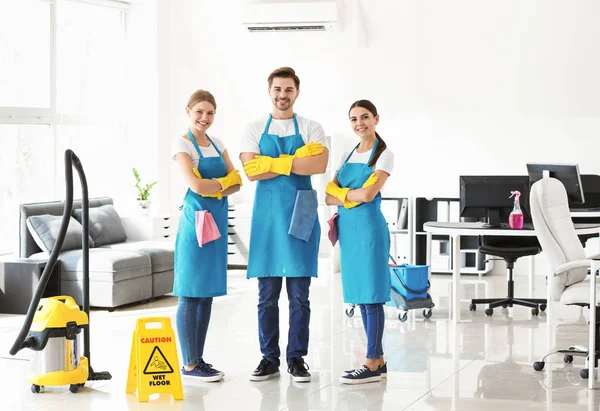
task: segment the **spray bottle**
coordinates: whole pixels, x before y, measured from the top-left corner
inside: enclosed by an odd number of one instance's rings
[[[523,214],[521,209],[519,200],[521,193],[518,191],[511,191],[511,195],[509,198],[515,197],[514,202],[514,207],[512,211],[509,216],[509,224],[510,228],[515,229],[523,229]]]

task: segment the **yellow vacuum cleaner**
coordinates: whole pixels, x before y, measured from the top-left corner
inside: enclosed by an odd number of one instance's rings
[[[35,393],[40,392],[40,388],[46,386],[60,386],[69,385],[70,391],[74,393],[78,391],[79,387],[84,385],[88,378],[88,359],[84,356],[80,356],[80,351],[82,330],[88,326],[88,315],[79,308],[71,296],[59,296],[42,299],[34,318],[29,337],[33,339],[33,345],[29,347],[36,352],[31,363],[32,378],[28,381],[32,383],[31,390]]]
[[[23,348],[29,348],[35,352],[31,364],[32,377],[28,381],[32,383],[31,391],[38,394],[43,386],[63,386],[68,385],[71,392],[75,393],[89,380],[109,380],[113,377],[107,372],[94,372],[91,366],[90,344],[89,309],[89,207],[87,183],[79,158],[70,150],[65,151],[65,168],[67,196],[58,236],[28,309],[24,323],[9,353],[14,355]],[[71,296],[58,296],[41,299],[56,263],[62,247],[73,209],[73,166],[78,172],[82,189],[82,249],[83,281],[82,309]],[[80,354],[83,345],[83,355]]]

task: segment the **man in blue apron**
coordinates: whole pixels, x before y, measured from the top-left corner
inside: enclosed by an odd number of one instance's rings
[[[296,115],[293,111],[293,105],[299,93],[299,79],[292,68],[283,67],[271,73],[268,79],[269,92],[273,105],[272,114],[248,125],[242,140],[240,157],[249,180],[257,182],[252,218],[247,278],[258,278],[259,291],[258,314],[259,342],[263,358],[249,379],[256,381],[262,381],[279,375],[280,356],[279,341],[279,312],[278,303],[284,276],[289,300],[289,330],[286,356],[288,371],[296,382],[309,382],[311,377],[303,358],[308,351],[310,312],[309,289],[312,277],[317,277],[317,261],[320,238],[320,227],[316,212],[316,193],[312,190],[311,175],[324,174],[328,159],[324,130],[319,123]]]

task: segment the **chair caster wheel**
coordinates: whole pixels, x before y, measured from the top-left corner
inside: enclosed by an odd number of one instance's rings
[[[504,309],[506,309],[508,306],[508,304],[503,304],[502,307]]]
[[[584,369],[580,370],[580,377],[583,379],[588,379],[589,375],[589,370],[587,369]]]
[[[403,312],[398,314],[398,318],[400,322],[404,322],[407,321],[408,314],[407,312]]]
[[[539,310],[538,308],[535,308],[531,309],[531,311],[532,315],[536,316],[539,315]]]
[[[422,314],[425,319],[427,319],[431,318],[432,314],[432,310],[430,309],[424,309]]]
[[[79,385],[77,384],[71,384],[69,387],[69,391],[72,393],[77,393],[79,389]]]
[[[476,305],[471,303],[469,306],[469,310],[472,312],[476,311]]]
[[[533,365],[534,370],[538,371],[542,371],[544,369],[545,363],[546,362],[536,361]]]
[[[542,312],[546,310],[547,306],[546,304],[541,304],[539,307],[540,311],[542,311]]]
[[[347,308],[345,311],[345,312],[348,318],[349,317],[353,317],[354,313],[354,308]]]
[[[569,364],[573,362],[574,358],[572,355],[565,354],[563,358],[564,363],[568,363]]]
[[[487,308],[485,311],[486,316],[491,316],[493,313],[493,309],[491,308]]]
[[[33,384],[32,383],[31,388],[32,393],[39,393],[40,391],[40,386],[35,384]]]

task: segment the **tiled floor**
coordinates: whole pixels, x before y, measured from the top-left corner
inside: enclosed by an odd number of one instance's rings
[[[432,294],[436,305],[431,320],[424,320],[420,312],[410,312],[408,322],[399,323],[395,308],[386,307],[387,319],[384,343],[389,373],[387,381],[359,386],[340,385],[341,371],[362,364],[366,341],[359,314],[349,319],[344,313],[339,274],[322,274],[311,286],[311,303],[312,311],[309,355],[306,359],[314,379],[309,383],[293,383],[283,367],[280,378],[264,382],[250,382],[248,377],[260,360],[256,314],[257,290],[256,280],[246,280],[244,271],[232,271],[230,275],[229,295],[215,300],[204,358],[226,373],[225,381],[217,383],[184,382],[184,401],[173,401],[166,395],[158,396],[147,403],[138,403],[135,394],[125,394],[131,338],[136,318],[147,316],[170,316],[174,322],[176,299],[169,296],[148,304],[123,308],[111,313],[95,309],[91,314],[92,364],[97,371],[111,371],[112,381],[89,383],[76,394],[70,393],[66,387],[48,388],[41,394],[32,394],[27,379],[30,352],[25,350],[11,358],[8,351],[22,322],[23,316],[0,315],[0,410],[164,410],[168,409],[209,410],[452,410],[518,411],[600,409],[600,393],[588,391],[584,380],[578,376],[584,360],[576,357],[574,364],[563,364],[561,356],[553,356],[543,372],[535,372],[531,364],[550,347],[549,335],[561,346],[587,342],[587,311],[574,307],[549,306],[557,311],[549,325],[546,314],[533,318],[529,310],[522,307],[506,310],[495,310],[493,317],[486,318],[481,307],[474,313],[468,311],[468,303],[463,301],[463,321],[455,326],[448,318],[450,276],[435,276],[432,280]],[[505,276],[497,275],[482,278],[463,276],[464,297],[505,294]],[[281,309],[282,347],[285,347],[287,332],[287,300],[282,293]],[[535,294],[545,296],[544,276],[538,276]],[[527,277],[517,276],[517,289],[526,290]]]

